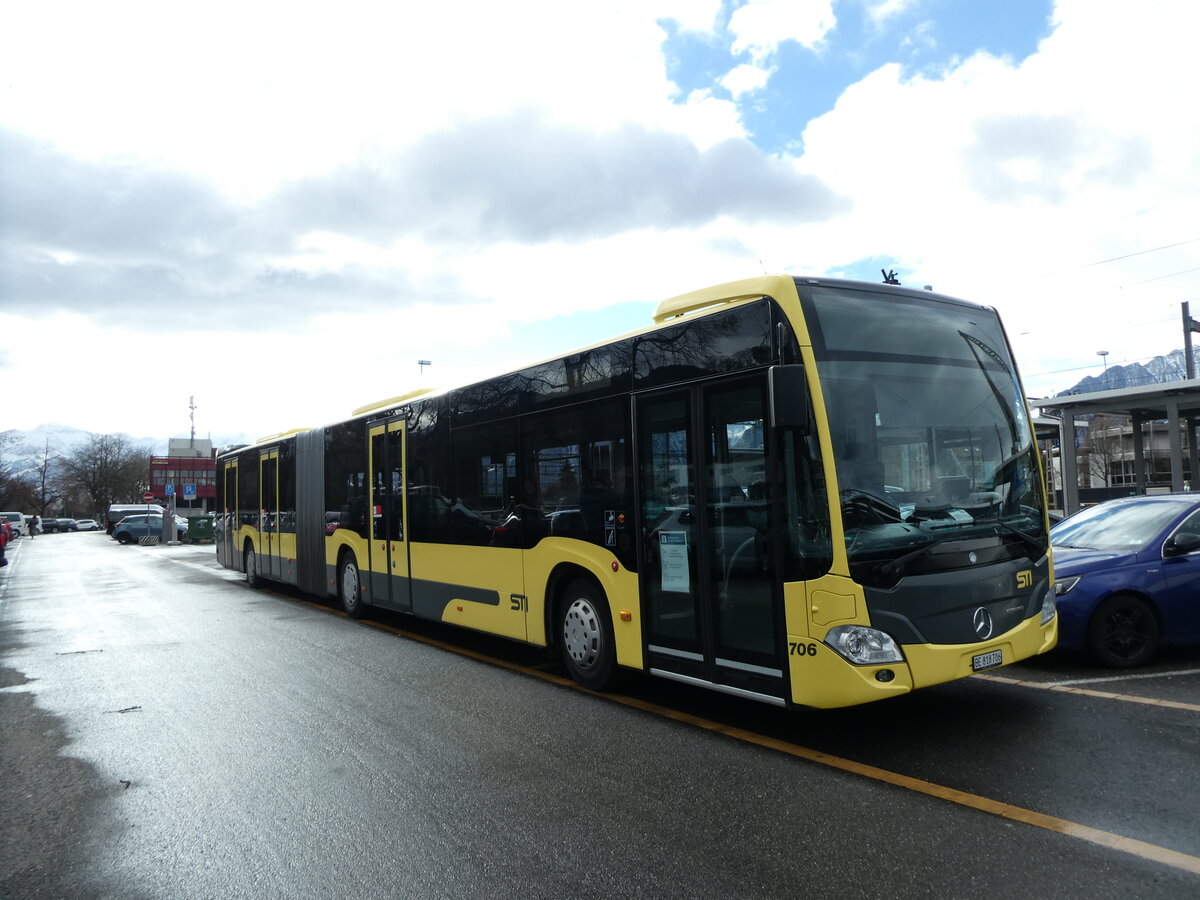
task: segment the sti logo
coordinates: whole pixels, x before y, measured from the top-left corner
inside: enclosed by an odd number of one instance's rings
[[[1016,573],[1016,583],[1018,590],[1022,590],[1030,588],[1033,583],[1033,574],[1031,570],[1026,570]]]

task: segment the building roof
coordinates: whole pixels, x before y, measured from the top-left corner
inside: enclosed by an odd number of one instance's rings
[[[1136,424],[1149,421],[1166,420],[1169,425],[1172,491],[1184,491],[1183,466],[1183,448],[1180,436],[1180,422],[1188,422],[1190,470],[1194,484],[1200,467],[1195,438],[1194,418],[1200,415],[1200,378],[1143,386],[1030,400],[1030,406],[1039,413],[1057,415],[1061,424],[1061,447],[1075,447],[1075,416],[1083,414],[1107,413],[1130,416]],[[1059,454],[1063,470],[1063,509],[1068,515],[1078,509],[1078,480],[1074,453]],[[1144,474],[1140,463],[1143,451],[1141,441],[1135,441],[1135,466],[1140,492],[1145,490]],[[1036,422],[1038,438],[1045,436],[1042,422]]]

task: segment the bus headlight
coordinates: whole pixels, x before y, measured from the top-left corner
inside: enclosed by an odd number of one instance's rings
[[[826,635],[824,641],[827,645],[848,661],[857,665],[871,665],[903,661],[903,656],[893,639],[884,632],[871,628],[855,625],[845,625],[832,628]]]
[[[1053,619],[1056,613],[1056,604],[1055,597],[1056,591],[1047,591],[1042,603],[1041,614],[1041,625],[1046,625]]]

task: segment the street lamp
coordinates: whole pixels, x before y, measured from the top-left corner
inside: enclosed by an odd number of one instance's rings
[[[1106,358],[1110,351],[1105,350],[1101,350],[1096,352],[1102,359],[1104,363],[1104,368],[1105,374],[1107,369],[1107,362]]]

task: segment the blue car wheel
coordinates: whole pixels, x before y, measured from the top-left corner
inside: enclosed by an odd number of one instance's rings
[[[1088,643],[1093,654],[1106,666],[1121,668],[1141,666],[1149,661],[1157,651],[1160,640],[1160,628],[1156,614],[1144,600],[1132,594],[1119,594],[1106,599],[1096,610],[1089,624]]]

